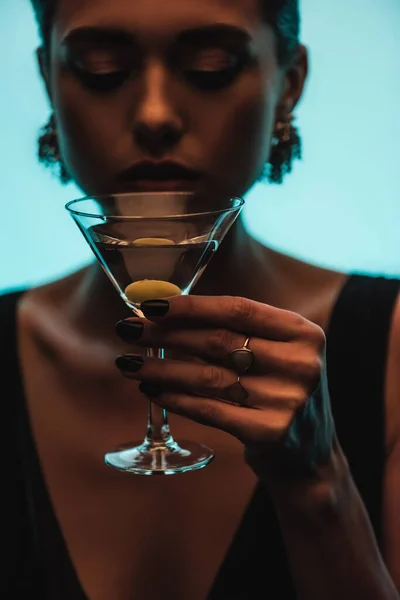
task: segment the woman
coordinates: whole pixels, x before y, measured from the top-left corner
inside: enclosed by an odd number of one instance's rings
[[[400,468],[399,377],[396,367],[400,351],[400,309],[397,282],[348,276],[311,267],[273,252],[252,240],[239,223],[221,248],[192,297],[146,303],[144,320],[128,318],[118,297],[96,265],[46,286],[1,299],[3,382],[12,388],[10,403],[5,401],[4,431],[8,526],[4,533],[8,553],[3,569],[7,599],[37,593],[50,598],[109,600],[174,598],[186,600],[264,598],[399,600],[400,581]],[[301,96],[307,73],[307,52],[299,43],[299,18],[296,0],[136,0],[32,0],[44,40],[37,57],[54,113],[40,140],[41,159],[59,166],[62,180],[73,179],[87,194],[168,187],[176,180],[197,179],[199,186],[221,185],[231,194],[242,195],[265,171],[272,181],[281,182],[301,146],[290,116]],[[216,449],[216,461],[202,471],[171,478],[130,477],[106,468],[99,459],[109,448],[142,435],[146,412],[145,394],[170,411],[175,437],[197,439]],[[247,395],[244,406],[227,402],[226,391],[238,378],[227,358],[230,351],[241,348],[248,337],[254,362],[240,381]],[[144,359],[145,345],[163,346],[177,358],[161,363]],[[145,175],[133,178],[131,166],[151,162]],[[204,359],[208,365],[178,359],[180,355]]]

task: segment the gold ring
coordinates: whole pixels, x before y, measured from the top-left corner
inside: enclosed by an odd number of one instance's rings
[[[240,375],[246,373],[250,368],[253,362],[254,358],[254,353],[249,348],[250,338],[247,338],[243,346],[240,348],[234,350],[229,353],[229,360],[231,364],[234,371]]]
[[[227,388],[226,392],[229,400],[233,403],[237,405],[243,405],[249,396],[249,394],[245,388],[242,385],[240,381],[240,375],[238,375],[237,382]]]

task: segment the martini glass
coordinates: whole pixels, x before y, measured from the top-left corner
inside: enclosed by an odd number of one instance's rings
[[[143,301],[188,294],[199,279],[227,233],[239,215],[244,205],[244,200],[220,195],[209,196],[186,192],[161,192],[157,193],[130,193],[88,197],[69,202],[66,207],[78,226],[100,264],[123,300],[136,316],[144,317],[140,307]],[[120,470],[142,475],[173,474],[204,468],[213,458],[215,453],[209,448],[194,441],[175,441],[170,431],[167,414],[165,410],[149,402],[147,430],[144,440],[122,445],[104,455],[106,464]],[[147,356],[164,359],[164,350],[160,348],[147,348]]]

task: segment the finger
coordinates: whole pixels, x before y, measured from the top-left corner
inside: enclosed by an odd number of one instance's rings
[[[164,327],[149,321],[139,321],[132,318],[118,324],[117,331],[126,341],[134,342],[144,347],[159,347],[179,353],[195,356],[210,363],[219,364],[228,368],[232,369],[233,365],[230,353],[235,350],[242,348],[246,340],[246,336],[226,329],[183,329]],[[311,347],[301,342],[273,342],[253,336],[249,340],[248,348],[253,354],[253,361],[249,372],[257,374],[270,373],[285,374],[292,379],[313,380],[319,377],[322,369],[322,360]]]
[[[206,324],[228,329],[250,336],[257,336],[279,341],[289,341],[300,338],[304,333],[317,335],[318,327],[297,314],[244,298],[227,296],[215,297],[196,296],[177,296],[168,300],[157,300],[145,302],[140,306],[146,318],[170,326],[181,326],[190,324],[194,327],[200,327]]]
[[[285,436],[293,418],[291,413],[281,408],[271,408],[261,411],[230,405],[211,398],[194,396],[178,391],[168,390],[149,395],[152,401],[169,412],[179,415],[197,422],[203,425],[222,430],[234,436],[246,445],[264,445],[278,442]]]
[[[238,382],[238,375],[227,369],[213,365],[202,365],[165,359],[166,360],[146,359],[138,355],[125,355],[117,359],[117,365],[128,378],[156,385],[160,389],[175,389],[188,394],[195,394],[239,404],[248,407],[261,410],[268,408],[279,408],[295,412],[306,403],[308,395],[307,388],[301,384],[270,376],[264,377],[252,375],[242,376]]]
[[[237,375],[227,369],[212,365],[200,365],[195,363],[164,359],[162,360],[146,358],[140,355],[125,355],[117,358],[116,364],[125,376],[132,379],[150,383],[165,388],[179,389],[191,393],[214,396],[223,398],[225,391],[237,382]]]

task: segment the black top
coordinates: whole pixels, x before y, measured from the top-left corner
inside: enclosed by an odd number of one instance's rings
[[[77,578],[51,505],[32,438],[26,408],[16,340],[16,308],[20,293],[0,296],[0,369],[3,394],[0,440],[2,451],[1,471],[3,508],[0,542],[3,546],[3,557],[0,569],[0,596],[9,600],[35,598],[57,600],[87,600]],[[333,412],[338,436],[367,509],[378,540],[380,540],[384,457],[384,386],[388,340],[393,309],[400,286],[400,281],[353,275],[343,288],[333,313],[327,337],[327,357],[328,379]],[[260,485],[247,509],[207,600],[256,600],[267,582],[271,600],[294,600],[296,596],[292,583],[277,519],[270,498]]]

